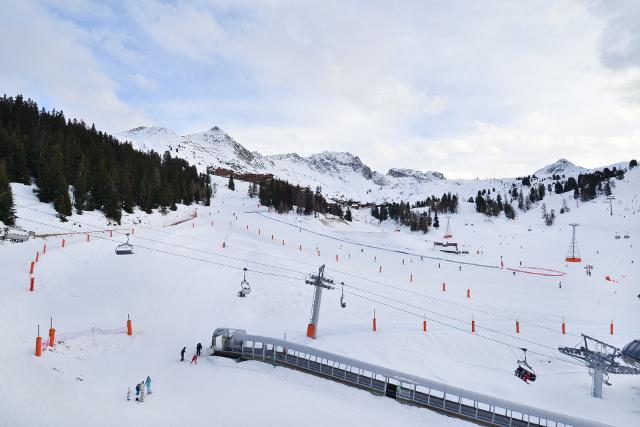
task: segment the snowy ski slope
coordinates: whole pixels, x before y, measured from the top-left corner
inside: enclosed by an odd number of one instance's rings
[[[619,426],[640,424],[640,377],[613,376],[602,401],[590,397],[591,380],[586,369],[558,354],[557,346],[574,346],[583,332],[620,347],[640,335],[640,289],[637,242],[640,235],[639,171],[635,168],[615,188],[614,216],[601,198],[578,206],[570,199],[571,213],[559,215],[554,227],[543,226],[538,206],[510,222],[501,217],[488,222],[465,202],[451,220],[453,236],[470,255],[445,254],[432,250],[432,242],[442,238],[443,228],[424,235],[395,230],[395,224],[372,222],[367,211],[354,211],[354,222],[270,213],[246,196],[246,183],[237,183],[237,192],[229,192],[218,179],[218,194],[210,208],[197,206],[197,217],[174,226],[168,225],[191,217],[194,207],[183,207],[166,217],[139,213],[125,217],[110,239],[103,216],[89,212],[60,224],[51,207],[37,202],[29,187],[13,184],[20,226],[50,236],[19,244],[0,244],[0,265],[2,272],[0,323],[2,379],[0,425],[180,425],[210,422],[220,425],[439,425],[463,425],[467,423],[303,374],[252,362],[238,363],[204,356],[196,367],[178,361],[180,349],[187,345],[189,359],[198,341],[208,348],[215,327],[239,327],[255,334],[278,337],[438,381],[538,407]],[[340,289],[324,292],[317,341],[304,337],[314,291],[303,279],[324,263],[329,277],[345,283],[346,309],[339,308]],[[33,356],[37,324],[46,340],[50,316],[58,333],[86,332],[44,351],[41,359]],[[527,385],[513,376],[520,347],[526,347],[539,381]],[[154,379],[154,393],[142,404],[125,401],[126,390],[149,375]],[[574,265],[564,263],[573,221],[578,222],[578,243],[584,263]],[[563,277],[538,276],[499,268],[501,255],[506,267],[528,266],[562,271]],[[113,249],[131,227],[135,255],[116,256]],[[133,320],[134,335],[90,333],[90,327],[112,330],[125,327],[128,313]],[[236,298],[244,267],[253,292],[247,299]],[[35,291],[29,292],[29,264],[46,243],[47,251],[34,267]],[[562,196],[547,195],[546,207],[560,210]],[[378,332],[371,332],[372,310],[376,309]],[[587,278],[582,267],[587,263],[594,266],[593,276]],[[486,265],[490,268],[433,259],[429,257]],[[630,239],[613,239],[616,232],[630,235]],[[475,334],[470,333],[472,316],[478,326]],[[521,334],[515,334],[515,319],[521,323]],[[423,317],[429,322],[427,334],[422,331]],[[560,334],[563,317],[569,333]],[[609,336],[610,320],[614,319],[615,333]]]

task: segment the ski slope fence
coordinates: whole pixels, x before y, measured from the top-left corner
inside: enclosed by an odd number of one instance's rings
[[[214,356],[228,357],[240,361],[253,360],[293,369],[369,391],[374,394],[391,398],[399,402],[429,409],[440,413],[474,422],[483,425],[499,426],[592,427],[604,427],[606,424],[586,420],[501,399],[393,370],[288,341],[265,336],[251,335],[240,329],[219,328],[214,331],[211,348]]]
[[[62,343],[73,339],[85,336],[106,335],[127,334],[127,327],[120,328],[114,329],[103,329],[95,327],[90,327],[92,328],[82,331],[69,333],[59,334],[56,335],[55,340],[56,344]],[[43,340],[42,345],[42,350],[45,350],[49,345],[48,340]]]

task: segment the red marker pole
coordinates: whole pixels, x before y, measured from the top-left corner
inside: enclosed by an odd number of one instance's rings
[[[52,317],[50,320],[49,339],[49,345],[50,347],[54,347],[55,343],[55,330],[52,325]]]
[[[470,299],[470,290],[468,287],[467,292],[467,298]]]
[[[35,262],[33,261],[31,261],[30,265],[30,269],[29,273],[32,274],[33,274],[34,270]]]
[[[520,332],[520,324],[518,320],[516,318],[516,333],[519,334]]]
[[[35,280],[33,276],[31,277],[30,278],[30,289],[28,289],[32,292],[33,292],[35,288],[34,284],[35,286]]]
[[[40,333],[39,324],[38,327],[38,335],[36,339],[35,356],[39,357],[41,356],[42,348],[42,338],[40,337]]]
[[[130,336],[132,335],[132,322],[128,314],[127,327],[127,335]]]
[[[377,330],[377,326],[375,310],[374,309],[373,325],[373,332],[376,332]]]

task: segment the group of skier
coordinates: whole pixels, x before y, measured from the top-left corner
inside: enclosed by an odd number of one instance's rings
[[[135,400],[138,402],[144,402],[145,396],[147,393],[148,395],[152,394],[151,387],[152,380],[151,380],[150,376],[147,376],[146,380],[141,381],[140,383],[136,384],[135,389],[136,395]],[[131,401],[131,389],[127,389],[127,401]]]
[[[202,345],[201,343],[197,343],[196,348],[196,352],[192,357],[190,364],[197,364],[198,357],[200,357],[202,349]],[[186,347],[182,347],[184,348],[180,351],[181,357],[180,361],[185,361],[184,357],[186,352]]]

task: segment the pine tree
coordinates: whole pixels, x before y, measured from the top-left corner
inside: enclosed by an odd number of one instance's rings
[[[505,217],[509,219],[515,219],[516,215],[515,211],[511,204],[509,203],[505,203],[503,209],[504,209]]]
[[[87,160],[82,156],[79,163],[79,167],[78,176],[74,184],[73,195],[74,203],[73,203],[77,213],[81,215],[85,207],[87,198],[88,186],[88,173]]]
[[[62,174],[60,174],[56,188],[56,194],[55,199],[53,204],[54,208],[58,214],[58,218],[63,222],[67,221],[67,217],[72,214],[72,207],[69,195],[69,187],[66,180]]]
[[[15,225],[15,214],[13,197],[8,176],[6,169],[6,164],[3,159],[0,163],[0,222],[2,222],[6,225]]]
[[[228,189],[232,191],[235,191],[235,187],[233,175],[232,173],[229,178],[228,185]]]
[[[121,221],[122,211],[122,207],[121,198],[115,189],[115,186],[112,186],[112,188],[106,192],[103,208],[104,213],[106,218],[114,221],[119,225]]]
[[[352,216],[351,212],[349,208],[347,208],[344,218],[347,221],[351,222],[352,220]]]
[[[437,211],[435,211],[434,214],[433,227],[437,229],[439,228],[439,221],[437,213]]]

